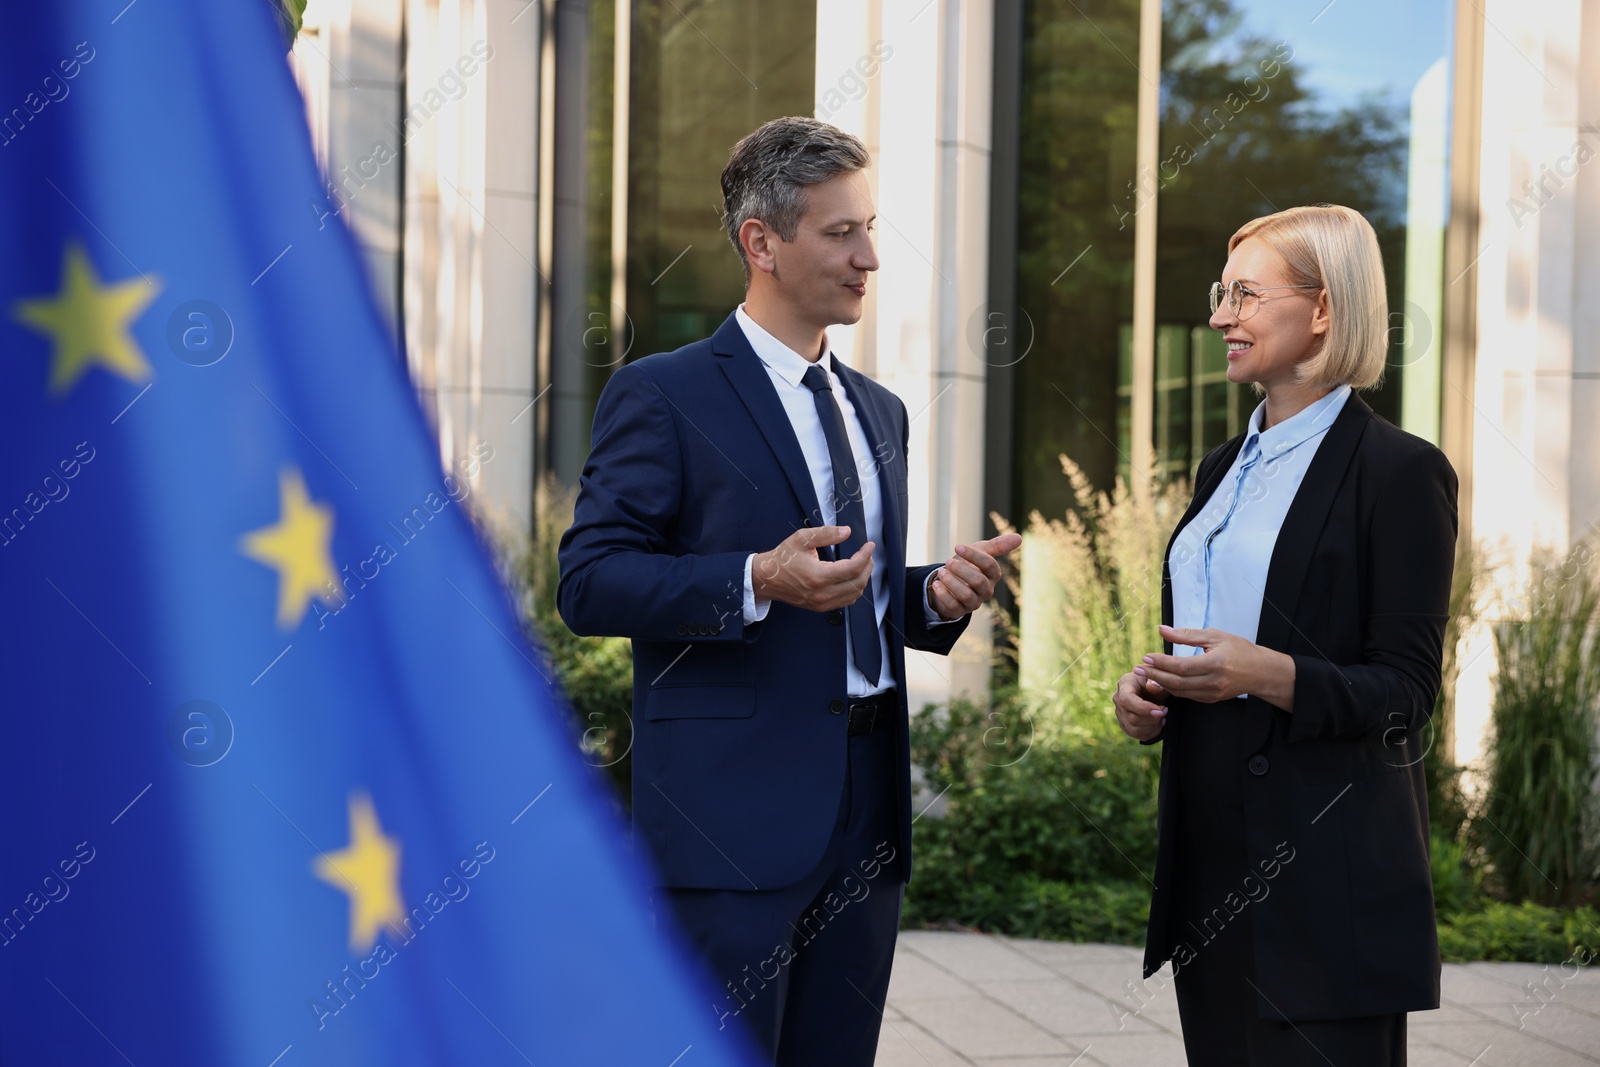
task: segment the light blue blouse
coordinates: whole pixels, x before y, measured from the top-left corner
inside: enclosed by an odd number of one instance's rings
[[[1345,384],[1291,417],[1263,432],[1264,401],[1252,414],[1244,444],[1209,500],[1174,540],[1169,558],[1175,627],[1184,628],[1211,628],[1256,641],[1267,574],[1279,530],[1318,447],[1351,394],[1351,388]],[[1200,654],[1198,647],[1177,645],[1173,654],[1181,656]]]

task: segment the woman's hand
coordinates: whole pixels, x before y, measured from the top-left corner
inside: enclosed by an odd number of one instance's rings
[[[1147,741],[1159,735],[1163,729],[1167,710],[1165,706],[1166,696],[1159,686],[1140,677],[1133,671],[1120,678],[1113,700],[1116,717],[1123,732],[1136,740]]]
[[[1157,654],[1147,655],[1134,673],[1172,695],[1204,703],[1218,703],[1249,693],[1287,711],[1293,712],[1295,668],[1293,657],[1260,646],[1235,635],[1212,629],[1178,629],[1162,625],[1160,634],[1171,643],[1202,648],[1204,654],[1186,657]]]

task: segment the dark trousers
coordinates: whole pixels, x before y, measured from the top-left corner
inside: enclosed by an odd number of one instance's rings
[[[1406,1015],[1402,1013],[1362,1018],[1289,1022],[1260,1018],[1251,950],[1248,908],[1215,939],[1198,948],[1194,959],[1178,971],[1174,982],[1189,1067],[1381,1067],[1404,1067],[1406,1060]]]
[[[742,1026],[770,1061],[783,1067],[871,1067],[875,1058],[904,890],[901,859],[896,853],[895,742],[891,728],[850,738],[846,784],[832,840],[819,865],[796,885],[772,890],[666,889],[664,893],[689,941],[708,967],[721,995],[711,1007],[724,1028]]]
[[[1403,1067],[1406,1062],[1406,1017],[1404,1013],[1363,1018],[1288,1022],[1261,1018],[1261,997],[1256,984],[1250,907],[1234,914],[1221,906],[1249,871],[1245,833],[1244,795],[1240,775],[1245,708],[1242,700],[1213,705],[1186,704],[1176,783],[1178,812],[1172,935],[1193,947],[1195,956],[1176,970],[1175,987],[1189,1067]],[[1219,929],[1216,915],[1232,916]],[[1318,961],[1305,959],[1303,966],[1316,967]]]

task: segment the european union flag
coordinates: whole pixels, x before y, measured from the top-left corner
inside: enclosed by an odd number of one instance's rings
[[[364,280],[352,240],[304,209],[323,195],[274,16],[263,2],[86,0],[25,4],[7,11],[0,46],[0,588],[4,731],[0,749],[0,1063],[24,1065],[587,1064],[697,1067],[729,1063],[729,1046],[687,965],[653,926],[636,870],[460,504],[463,482],[445,474]]]

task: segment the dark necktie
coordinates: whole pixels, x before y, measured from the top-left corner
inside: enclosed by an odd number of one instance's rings
[[[819,365],[814,364],[804,373],[803,382],[813,393],[817,411],[826,439],[833,475],[833,499],[836,524],[849,526],[851,535],[838,547],[837,558],[844,559],[854,555],[867,540],[866,520],[860,479],[847,434],[842,411],[833,393],[828,373]],[[873,687],[877,687],[882,661],[875,604],[870,579],[863,593],[848,609],[849,633],[855,665]]]

